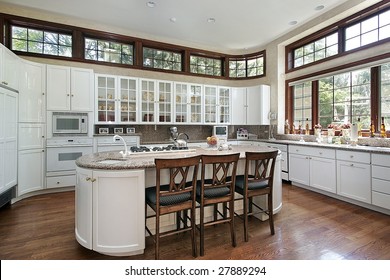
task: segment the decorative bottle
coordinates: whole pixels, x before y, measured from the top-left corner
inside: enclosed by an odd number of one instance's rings
[[[307,135],[311,134],[310,133],[309,127],[309,123],[308,118],[306,118],[305,133]]]
[[[381,125],[380,134],[382,138],[386,138],[386,130],[384,122],[384,117],[382,117],[381,120]]]
[[[284,128],[285,130],[285,134],[289,134],[290,132],[290,126],[288,120],[286,119]]]
[[[374,137],[375,135],[375,125],[373,121],[371,121],[370,130],[370,137]]]
[[[361,137],[362,135],[362,124],[360,118],[360,116],[357,121],[357,129],[358,137]]]

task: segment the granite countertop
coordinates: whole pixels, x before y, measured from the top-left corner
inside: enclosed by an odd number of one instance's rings
[[[205,148],[192,146],[189,150],[185,150],[178,152],[155,152],[133,153],[123,158],[119,152],[103,152],[84,155],[76,160],[76,165],[83,168],[93,169],[116,170],[138,169],[149,168],[155,168],[154,159],[157,158],[171,158],[188,157],[205,154],[210,155],[218,155],[240,153],[240,158],[245,158],[245,151],[251,151],[256,152],[263,151],[265,152],[270,151],[274,151],[275,149],[262,146],[241,145],[237,146],[232,146],[232,150],[227,150],[219,151],[215,148]]]

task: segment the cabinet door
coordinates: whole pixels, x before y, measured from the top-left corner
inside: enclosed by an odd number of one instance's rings
[[[82,111],[84,112],[93,111],[94,101],[94,83],[93,70],[89,69],[75,68],[71,68],[71,87],[70,91],[71,95],[71,111]]]
[[[204,85],[204,123],[209,124],[215,124],[218,122],[217,117],[217,87],[215,86],[210,86],[206,85],[205,87]]]
[[[294,182],[308,186],[310,185],[310,162],[308,156],[304,155],[294,154],[290,154],[289,157],[289,179],[293,182]]]
[[[260,86],[255,86],[253,87],[248,87],[247,90],[247,97],[246,101],[247,109],[247,125],[257,125],[261,124],[262,115],[261,106],[261,90]]]
[[[203,109],[203,87],[200,85],[191,84],[190,86],[189,107],[190,107],[189,112],[190,113],[189,118],[189,123],[196,124],[201,124],[203,120],[202,121]]]
[[[140,118],[142,123],[152,123],[156,122],[156,115],[155,117],[156,109],[156,82],[153,80],[142,80],[140,81],[141,91],[141,101],[140,99],[141,106],[140,114],[141,112]]]
[[[45,154],[43,149],[37,149],[33,150],[27,150],[19,152],[18,163],[18,186],[17,188],[18,196],[31,192],[39,190],[44,189],[44,184],[45,180],[44,176],[45,172],[44,168],[45,166],[44,158],[45,160]]]
[[[336,165],[335,160],[317,157],[310,157],[310,186],[319,189],[334,193],[336,193]]]
[[[160,123],[172,123],[173,121],[173,86],[172,82],[157,81],[157,98],[156,96],[157,104],[157,113],[158,118],[156,121]]]
[[[114,171],[93,171],[93,180],[97,180],[93,183],[93,250],[106,253],[117,253],[143,250],[145,246],[145,175],[144,170],[133,170],[126,172],[122,171],[118,172]]]
[[[1,49],[0,58],[1,59],[0,64],[1,71],[0,73],[1,83],[5,86],[15,90],[19,90],[20,70],[20,58],[7,48],[2,45],[0,45]]]
[[[218,108],[217,106],[218,112],[218,117],[217,122],[223,124],[227,124],[231,122],[231,88],[219,87],[218,90]]]
[[[117,90],[117,85],[116,83],[117,79],[115,76],[105,75],[96,75],[96,86],[95,93],[96,97],[95,98],[97,103],[95,112],[96,116],[95,118],[97,123],[115,122],[117,121],[116,110],[117,104],[116,100]]]
[[[231,121],[232,125],[242,125],[246,124],[246,94],[246,88],[232,88],[232,112]]]
[[[71,95],[70,82],[71,77],[70,74],[70,67],[59,66],[53,65],[47,65],[47,110],[60,111],[65,111],[70,110],[70,93]]]
[[[371,179],[370,166],[371,165],[345,161],[337,161],[337,194],[350,198],[368,203],[371,203]]]
[[[93,175],[91,170],[77,167],[77,173],[75,189],[75,233],[77,241],[83,246],[89,249],[92,249],[92,197],[92,193],[93,189],[92,182]]]
[[[270,114],[270,86],[266,85],[261,85],[260,87],[261,91],[260,102],[260,125],[269,125],[270,123],[269,112]]]
[[[46,122],[46,65],[23,60],[21,70],[19,100],[19,122],[28,122],[39,123]]]
[[[124,77],[119,77],[119,94],[118,98],[119,98],[120,107],[118,105],[118,111],[120,109],[118,118],[121,123],[136,123],[138,120],[137,116],[138,108],[138,97],[137,99],[138,91],[138,79],[134,78]]]
[[[190,86],[189,84],[179,83],[175,83],[174,98],[175,105],[174,114],[174,122],[177,123],[187,123],[189,118],[189,90]]]
[[[45,137],[46,125],[42,124],[24,123],[20,123],[19,126],[19,134],[18,136],[19,140],[18,144],[19,146],[19,150],[36,149],[40,149],[44,148],[45,141]]]

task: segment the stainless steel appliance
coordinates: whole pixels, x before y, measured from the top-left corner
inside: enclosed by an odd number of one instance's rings
[[[52,129],[52,134],[88,134],[88,113],[60,112],[53,112]]]
[[[217,125],[213,127],[213,135],[218,137],[218,139],[224,139],[226,141],[228,138],[228,126],[224,125]]]

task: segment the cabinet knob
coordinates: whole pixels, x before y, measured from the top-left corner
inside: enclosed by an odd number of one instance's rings
[[[349,165],[352,167],[355,165],[352,163]]]
[[[91,182],[95,182],[96,180],[94,177],[91,181]]]
[[[67,95],[68,96],[70,96],[69,92]]]
[[[4,81],[2,81],[2,84],[7,85],[8,85],[8,82]]]
[[[74,94],[71,94],[72,97],[74,97]]]
[[[350,154],[350,158],[353,158],[355,156],[351,155]]]
[[[86,177],[85,181],[86,180],[87,181],[91,181],[91,178],[90,177]]]

